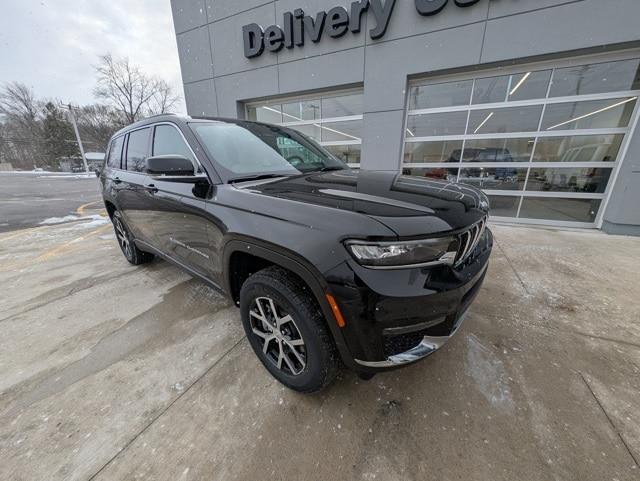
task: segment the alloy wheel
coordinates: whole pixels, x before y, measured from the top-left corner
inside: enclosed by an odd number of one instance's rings
[[[127,258],[131,258],[131,247],[129,239],[123,225],[121,221],[118,217],[114,217],[114,222],[115,232],[120,246],[123,252]]]
[[[268,297],[257,297],[253,301],[249,311],[251,329],[254,335],[258,337],[262,343],[262,352],[278,369],[288,374],[296,376],[300,374],[305,370],[307,358],[305,343],[292,316],[284,311],[281,307],[276,305],[275,301]]]

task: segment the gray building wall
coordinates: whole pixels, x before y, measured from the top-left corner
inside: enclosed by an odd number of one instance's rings
[[[299,8],[311,15],[338,5],[348,7],[352,0],[171,0],[188,112],[193,115],[244,117],[244,102],[261,98],[306,93],[316,90],[363,86],[365,110],[361,168],[395,170],[400,169],[407,84],[411,76],[518,63],[640,46],[640,0],[483,0],[469,8],[457,8],[452,0],[438,16],[424,17],[417,14],[413,0],[398,0],[386,35],[378,41],[370,39],[366,22],[373,20],[372,12],[367,13],[362,32],[335,39],[325,36],[317,45],[307,41],[304,46],[247,59],[243,53],[242,26],[254,22],[266,26],[282,23],[283,13]],[[640,136],[636,127],[604,215],[604,228],[613,232],[640,232]]]

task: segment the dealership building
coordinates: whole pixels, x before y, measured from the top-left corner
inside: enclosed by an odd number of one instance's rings
[[[426,177],[466,183],[483,189],[490,199],[494,221],[601,229],[608,232],[640,235],[640,128],[638,124],[640,85],[640,0],[631,0],[223,0],[171,0],[188,114],[195,116],[228,117],[263,121],[288,126],[308,135],[349,164],[364,169],[398,171],[398,180],[407,186]]]

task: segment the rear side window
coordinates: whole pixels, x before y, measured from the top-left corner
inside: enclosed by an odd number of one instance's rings
[[[170,125],[157,125],[155,129],[153,145],[153,155],[180,155],[190,159],[193,163],[195,160],[189,148],[179,131],[174,127]]]
[[[124,139],[124,136],[120,136],[112,141],[111,147],[109,153],[107,164],[110,168],[120,169],[121,167],[122,148]]]
[[[145,128],[143,129],[137,130],[130,133],[127,148],[126,164],[129,171],[144,172],[145,168],[145,163],[147,156],[150,128]]]

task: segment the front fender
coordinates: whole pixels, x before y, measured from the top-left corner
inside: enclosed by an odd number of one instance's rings
[[[231,235],[223,247],[223,280],[225,290],[232,296],[230,264],[231,256],[237,252],[244,252],[263,259],[275,265],[279,266],[292,272],[302,279],[312,292],[323,314],[343,362],[350,368],[357,368],[352,356],[346,345],[343,334],[335,319],[334,314],[325,296],[329,291],[329,287],[325,279],[317,269],[302,257],[293,251],[257,238],[240,235]]]

